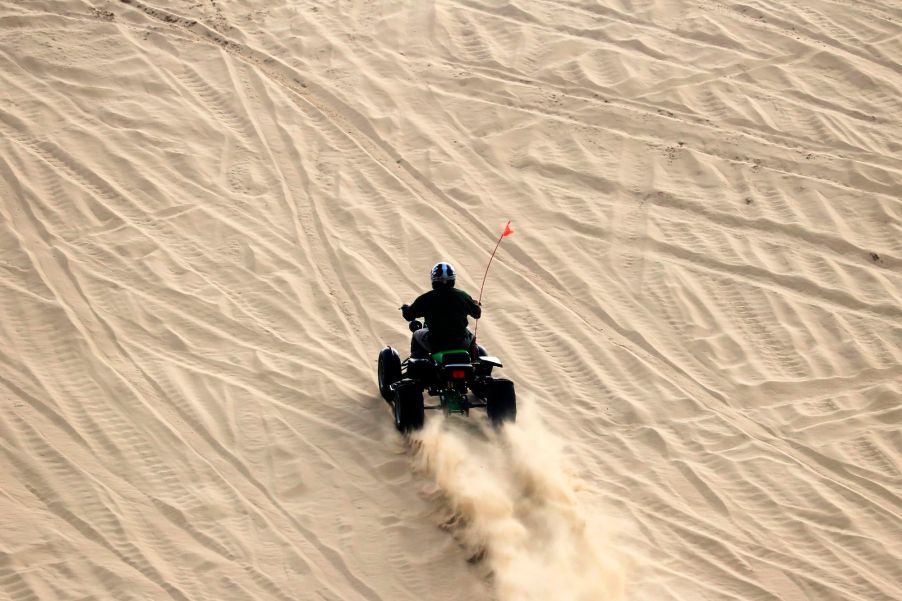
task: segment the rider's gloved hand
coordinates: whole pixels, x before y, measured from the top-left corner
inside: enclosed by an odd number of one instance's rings
[[[408,321],[412,321],[413,317],[409,315],[410,305],[406,304],[403,304],[400,309],[402,313],[403,318]]]

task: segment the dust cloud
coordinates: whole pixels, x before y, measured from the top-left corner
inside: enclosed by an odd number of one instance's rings
[[[618,601],[624,599],[625,563],[612,546],[610,534],[600,516],[581,503],[577,492],[580,482],[570,469],[561,445],[536,416],[522,410],[517,424],[509,425],[499,431],[456,420],[430,419],[423,430],[412,437],[416,468],[430,479],[431,485],[427,493],[437,499],[442,509],[441,524],[452,531],[477,564],[486,568],[501,601]]]

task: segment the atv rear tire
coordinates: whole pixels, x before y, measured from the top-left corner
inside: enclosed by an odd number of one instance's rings
[[[403,433],[421,429],[424,422],[424,406],[423,391],[417,383],[407,381],[396,386],[394,393],[393,411],[396,429]]]
[[[394,397],[394,393],[390,386],[401,380],[401,362],[397,352],[392,347],[386,347],[379,352],[378,363],[378,382],[380,393],[384,400],[391,402]]]
[[[488,416],[494,426],[499,427],[506,422],[515,422],[517,410],[515,389],[512,381],[505,379],[491,379],[487,384],[487,392],[486,396]]]

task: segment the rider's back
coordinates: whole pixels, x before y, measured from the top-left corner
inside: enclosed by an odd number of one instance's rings
[[[438,349],[458,345],[465,339],[467,332],[468,316],[479,317],[480,308],[469,294],[456,288],[437,288],[429,291],[418,297],[410,307],[410,312],[416,317],[424,317],[429,331],[430,340],[434,348]]]

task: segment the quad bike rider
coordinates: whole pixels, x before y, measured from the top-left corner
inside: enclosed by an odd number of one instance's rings
[[[435,351],[454,348],[468,349],[472,357],[476,356],[475,338],[468,328],[467,316],[479,319],[481,315],[481,306],[468,294],[462,290],[455,288],[456,274],[452,264],[445,262],[439,262],[431,270],[432,290],[421,295],[410,305],[405,304],[401,307],[402,315],[407,322],[420,323],[413,321],[419,318],[425,318],[425,328],[414,331],[411,343],[411,358],[425,358]]]
[[[476,344],[475,335],[469,331],[467,317],[481,317],[481,305],[467,293],[455,288],[456,272],[448,262],[439,262],[431,270],[432,290],[421,295],[410,305],[402,305],[401,310],[413,334],[410,357],[402,362],[396,350],[388,345],[381,350],[378,360],[378,382],[381,395],[391,406],[397,430],[406,433],[423,427],[425,409],[441,409],[446,415],[454,413],[468,415],[471,408],[484,407],[492,424],[497,427],[516,419],[516,399],[513,382],[492,376],[492,369],[503,367],[499,358],[488,356],[484,348]],[[439,404],[429,405],[424,404],[424,392],[440,400]],[[422,317],[426,322],[426,328],[416,319]]]

